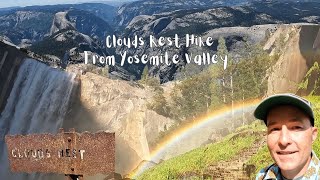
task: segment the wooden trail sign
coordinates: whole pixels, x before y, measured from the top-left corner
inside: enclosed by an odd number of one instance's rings
[[[85,132],[81,134],[77,133],[72,129],[68,132],[64,132],[62,128],[60,131],[57,135],[47,134],[14,135],[6,135],[5,140],[7,145],[9,162],[10,162],[11,172],[25,172],[29,173],[33,172],[54,173],[72,175],[93,175],[98,173],[105,174],[113,173],[115,170],[115,134],[105,132],[91,133]]]

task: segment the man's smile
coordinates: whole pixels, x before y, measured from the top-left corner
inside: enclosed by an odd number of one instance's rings
[[[276,153],[279,155],[289,155],[299,152],[297,151],[277,151]]]

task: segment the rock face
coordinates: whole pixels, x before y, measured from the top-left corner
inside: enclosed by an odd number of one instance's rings
[[[164,116],[159,116],[156,112],[148,110],[147,109],[146,116],[146,120],[144,123],[145,133],[148,135],[147,138],[149,144],[155,143],[158,140],[159,132],[164,132],[168,130],[174,123],[170,118],[162,117]]]
[[[110,18],[113,18],[115,13],[115,7],[109,6],[104,4],[92,3],[88,4],[84,3],[85,4],[67,5],[39,6],[33,6],[21,8],[16,8],[6,11],[1,11],[0,16],[0,33],[2,37],[6,37],[7,39],[15,44],[23,46],[29,46],[34,43],[42,40],[46,37],[51,35],[63,29],[69,29],[76,30],[93,38],[98,38],[103,39],[106,34],[113,34],[113,28],[106,22],[111,22]]]
[[[51,60],[49,61],[57,62],[57,66],[65,68],[68,63],[83,63],[85,58],[84,51],[96,52],[94,54],[104,55],[108,53],[100,46],[98,42],[97,42],[87,35],[71,29],[67,30],[66,28],[55,33],[51,36],[46,38],[42,41],[36,43],[29,48],[31,51],[46,57]],[[90,60],[91,63],[91,57]]]
[[[63,29],[75,29],[75,25],[70,22],[69,20],[69,16],[67,16],[67,12],[59,12],[55,14],[50,31],[50,35],[52,35],[57,32]]]
[[[49,36],[50,35],[52,35],[57,32],[65,29],[72,30],[76,30],[91,37],[96,39],[100,39],[102,43],[104,41],[103,40],[107,34],[113,34],[113,29],[102,19],[94,15],[89,12],[83,10],[73,9],[72,8],[65,11],[61,11],[56,13],[52,21],[52,23]]]
[[[2,36],[6,36],[11,41],[15,44],[20,44],[22,39],[28,39],[34,42],[43,39],[46,34],[50,32],[50,28],[51,26],[54,13],[46,12],[33,11],[21,10],[17,10],[17,11],[7,14],[0,16],[0,25],[1,29],[0,32]]]
[[[288,92],[296,93],[298,89],[298,84],[302,81],[306,74],[309,68],[313,65],[315,61],[319,62],[319,47],[315,47],[314,44],[317,44],[317,35],[319,32],[320,25],[300,25],[284,25],[279,28],[268,41],[264,48],[270,50],[272,54],[279,53],[279,58],[276,64],[272,68],[271,73],[269,73],[268,82],[268,87],[267,96],[275,93]]]
[[[147,110],[146,103],[152,96],[151,91],[142,88],[124,81],[110,79],[90,73],[80,76],[81,84],[78,92],[78,96],[71,107],[73,107],[66,122],[65,127],[75,127],[79,131],[91,131],[106,130],[116,132],[116,172],[124,175],[128,173],[138,165],[143,160],[148,159],[150,154],[149,149],[149,142],[157,137],[164,127],[169,127],[173,124],[173,120],[161,116],[152,111]]]
[[[148,41],[150,35],[157,37],[172,37],[176,34],[183,38],[186,34],[194,34],[200,36],[206,36],[209,32],[217,30],[221,32],[213,38],[220,38],[217,36],[222,36],[226,39],[229,52],[237,54],[236,46],[244,46],[243,42],[249,38],[250,42],[255,44],[264,40],[266,30],[260,29],[258,25],[292,23],[301,22],[318,23],[320,15],[315,7],[319,6],[319,2],[302,2],[294,3],[290,1],[283,2],[277,1],[267,1],[262,2],[254,1],[237,1],[231,7],[229,0],[217,6],[216,2],[209,1],[205,2],[201,1],[194,1],[189,3],[189,5],[193,3],[194,8],[188,8],[188,1],[169,1],[160,4],[151,0],[146,1],[140,1],[133,3],[126,4],[119,8],[117,19],[117,24],[125,29],[122,34],[123,37],[132,37],[136,35],[146,39],[146,43],[138,49],[130,49],[118,47],[116,51],[117,54],[124,51],[131,55],[136,55],[141,56],[146,53],[149,56],[161,56],[163,52],[168,52],[169,57],[175,54],[180,54],[179,59],[179,64],[173,65],[149,66],[149,74],[160,78],[162,83],[179,79],[181,70],[186,66],[186,59],[182,54],[196,52],[206,52],[215,53],[217,44],[217,39],[212,47],[197,48],[193,47],[185,48],[174,48],[166,46],[150,48]],[[136,63],[135,68],[142,72],[144,65]],[[228,30],[228,33],[223,31],[231,27],[235,28]],[[297,10],[297,5],[304,8]],[[184,44],[184,40],[182,39],[180,44]],[[132,72],[128,68],[127,70],[133,74],[136,72]],[[283,9],[290,9],[284,12]],[[149,6],[153,8],[144,8]],[[174,6],[175,10],[171,10]],[[302,11],[307,13],[299,13]],[[206,4],[208,6],[202,7]],[[242,27],[248,27],[247,29]]]
[[[82,10],[73,9],[68,11],[68,16],[70,17],[70,21],[75,24],[75,28],[80,32],[89,36],[96,39],[100,39],[103,43],[105,38],[108,34],[113,34],[113,28],[106,22],[98,16],[93,15],[92,13],[84,10]]]

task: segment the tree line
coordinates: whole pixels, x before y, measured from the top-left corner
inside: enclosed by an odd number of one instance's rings
[[[143,70],[141,82],[154,88],[154,95],[152,101],[148,103],[148,108],[153,110],[161,115],[172,118],[178,121],[182,121],[188,119],[192,119],[198,116],[215,110],[227,105],[232,105],[236,102],[243,102],[247,99],[253,99],[263,96],[267,90],[267,74],[271,69],[272,65],[275,63],[276,57],[270,55],[264,50],[260,44],[251,45],[246,42],[244,46],[239,52],[235,52],[241,57],[232,57],[227,48],[225,39],[221,37],[218,41],[217,54],[219,56],[228,55],[229,62],[226,70],[223,69],[223,62],[209,66],[199,73],[187,77],[181,81],[176,82],[169,98],[166,99],[163,94],[164,92],[160,85],[159,81],[155,78],[148,76],[148,66]]]

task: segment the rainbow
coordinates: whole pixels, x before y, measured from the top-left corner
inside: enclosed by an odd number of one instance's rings
[[[135,178],[140,175],[146,170],[147,170],[149,165],[150,161],[156,162],[159,161],[161,156],[165,151],[167,149],[174,144],[178,142],[184,137],[191,133],[195,130],[207,125],[208,124],[213,121],[216,121],[225,117],[231,113],[233,109],[233,112],[236,113],[242,112],[243,109],[252,109],[258,105],[258,103],[262,100],[258,99],[254,99],[256,100],[247,100],[246,102],[236,103],[234,104],[233,108],[231,106],[227,106],[218,110],[216,110],[204,116],[195,119],[189,123],[181,126],[181,127],[170,134],[163,138],[156,148],[151,152],[149,157],[148,160],[140,164],[138,168],[137,168],[129,174],[129,178]]]

